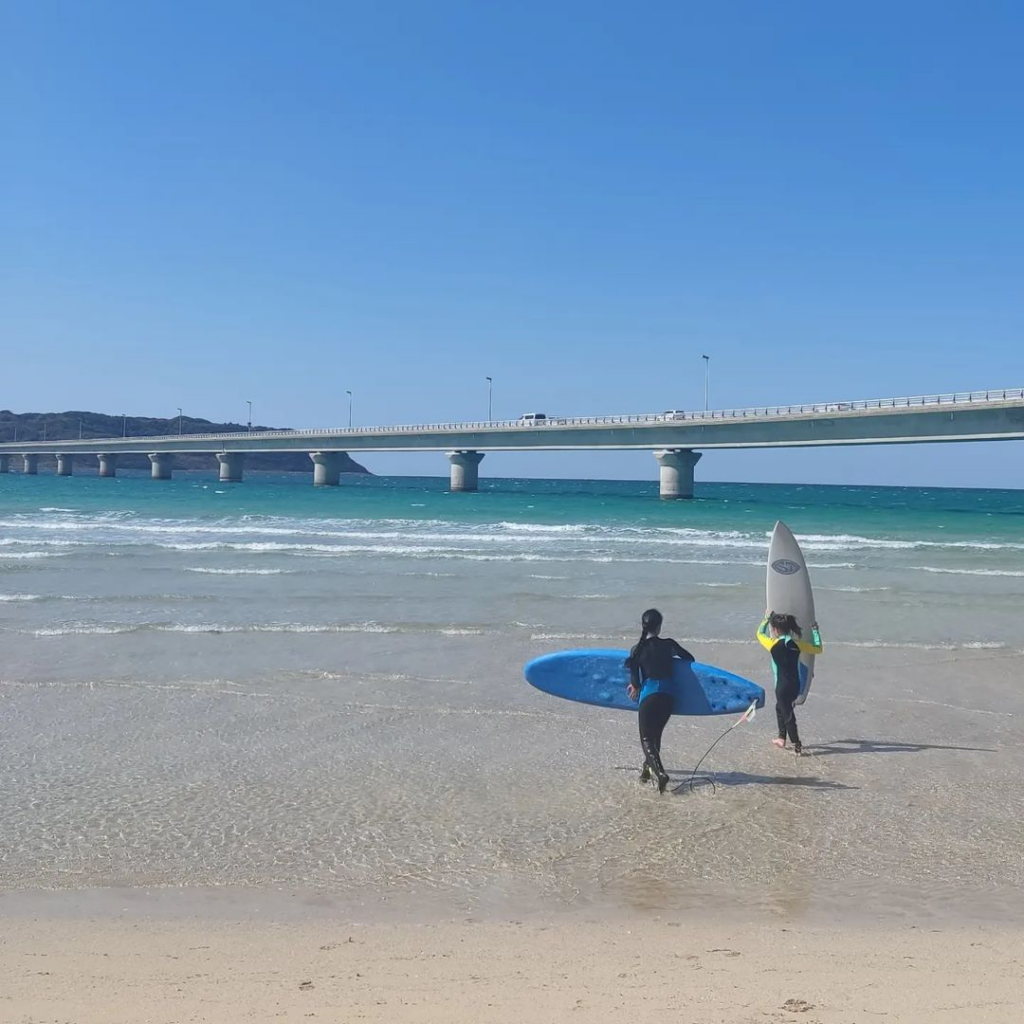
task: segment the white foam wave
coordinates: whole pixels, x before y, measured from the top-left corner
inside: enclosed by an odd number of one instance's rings
[[[45,599],[43,595],[29,594],[0,594],[0,602],[4,603],[27,602],[34,602],[41,601]]]
[[[865,593],[889,591],[893,588],[887,586],[835,586],[831,587],[822,587],[818,589],[833,592],[856,593]]]
[[[4,561],[13,560],[31,560],[64,556],[71,552],[41,551],[19,552],[9,552],[5,551],[0,553],[0,560]]]
[[[1008,577],[1019,578],[1024,577],[1024,571],[1016,570],[987,569],[948,568],[929,566],[911,566],[914,570],[937,574],[960,575],[990,577]]]
[[[184,571],[201,574],[234,576],[239,575],[256,575],[260,576],[267,575],[296,574],[299,570],[290,570],[275,568],[217,568],[195,567],[186,567]]]
[[[593,528],[585,524],[539,524],[502,521],[498,525],[501,529],[515,533],[544,534],[550,533],[559,534],[578,534]]]
[[[74,635],[113,635],[129,633],[136,631],[138,627],[130,625],[106,625],[75,623],[66,623],[60,626],[44,627],[31,631],[32,635],[39,637]]]

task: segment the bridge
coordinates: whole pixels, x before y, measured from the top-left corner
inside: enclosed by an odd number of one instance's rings
[[[637,415],[550,418],[536,422],[516,420],[329,429],[291,430],[0,443],[0,473],[9,472],[12,456],[21,458],[23,473],[36,474],[41,454],[55,456],[58,476],[72,476],[76,458],[96,458],[100,477],[116,476],[118,455],[143,452],[150,457],[152,479],[171,479],[175,453],[209,453],[219,461],[221,482],[241,482],[247,451],[307,451],[312,461],[315,485],[339,485],[342,453],[357,451],[442,451],[448,455],[452,491],[476,491],[480,464],[486,452],[533,450],[651,450],[660,466],[660,494],[667,499],[693,497],[694,468],[704,450],[720,448],[760,448],[1016,440],[1024,439],[1024,389],[1001,389],[904,398],[692,412],[675,411]]]

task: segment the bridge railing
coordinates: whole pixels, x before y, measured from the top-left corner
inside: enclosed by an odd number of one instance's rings
[[[301,436],[311,438],[391,433],[434,433],[448,431],[499,431],[514,428],[543,430],[552,427],[588,427],[661,424],[675,422],[718,422],[725,420],[778,418],[811,415],[839,416],[866,412],[938,406],[1015,402],[1024,400],[1024,387],[882,399],[776,406],[762,406],[723,410],[691,411],[676,410],[659,413],[580,417],[551,417],[538,421],[522,419],[450,422],[388,426],[297,429],[251,432],[247,430],[229,433],[191,433],[183,435],[80,439],[23,442],[35,449],[45,443],[48,450],[56,450],[69,441],[88,440],[90,448],[102,441],[108,441],[112,447],[123,440],[164,442],[187,438],[190,442],[205,440],[236,440],[244,435],[264,439]]]

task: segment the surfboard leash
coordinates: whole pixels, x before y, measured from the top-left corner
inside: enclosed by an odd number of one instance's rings
[[[682,789],[684,785],[688,785],[691,793],[693,792],[694,784],[700,766],[722,739],[738,726],[753,719],[755,715],[757,704],[755,700],[741,716],[720,734],[698,761],[688,780],[675,788],[673,792],[677,792]],[[713,793],[717,790],[714,780],[714,773],[709,776],[701,776],[711,782]]]

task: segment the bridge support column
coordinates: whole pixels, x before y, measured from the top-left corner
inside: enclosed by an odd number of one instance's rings
[[[115,477],[116,473],[118,457],[117,453],[102,453],[97,456],[99,464],[98,476],[102,478]]]
[[[219,465],[219,481],[224,482],[239,482],[243,481],[244,453],[240,452],[222,452],[216,454]]]
[[[39,458],[38,454],[31,453],[22,455],[23,463],[23,473],[27,475],[38,475],[38,462]]]
[[[56,476],[69,476],[73,475],[74,456],[71,454],[56,454],[57,465]]]
[[[10,468],[10,455],[4,454],[0,456],[0,474],[9,472]]]
[[[173,453],[168,453],[150,453],[148,457],[151,461],[151,478],[154,480],[169,480],[172,478],[173,464]]]
[[[693,497],[694,489],[694,467],[701,457],[702,453],[686,449],[674,449],[653,452],[660,466],[660,497],[665,500],[673,500],[682,498],[689,499]]]
[[[342,459],[342,452],[314,452],[309,455],[314,464],[314,486],[338,486],[340,482]]]
[[[479,465],[485,454],[477,451],[453,451],[446,453],[451,464],[450,477],[450,488],[452,492],[473,492],[478,491]]]

